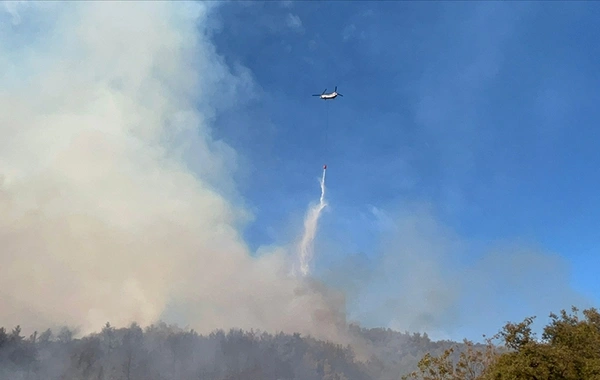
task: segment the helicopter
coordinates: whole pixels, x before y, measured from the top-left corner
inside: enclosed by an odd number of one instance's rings
[[[337,92],[337,85],[334,90],[334,92],[326,94],[327,89],[324,90],[322,94],[314,94],[311,96],[318,96],[321,98],[319,99],[328,100],[335,99],[338,95],[343,97],[343,95]]]

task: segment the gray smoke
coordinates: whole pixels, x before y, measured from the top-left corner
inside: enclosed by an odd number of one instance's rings
[[[238,230],[250,216],[238,203],[233,178],[236,160],[235,151],[210,137],[217,110],[235,111],[235,99],[252,97],[258,92],[247,72],[233,73],[216,53],[207,36],[211,5],[179,2],[84,2],[80,3],[32,3],[3,15],[0,43],[2,81],[0,91],[0,319],[5,326],[21,324],[26,331],[60,325],[77,326],[82,334],[98,330],[108,321],[119,327],[134,321],[146,326],[167,314],[200,332],[232,327],[292,331],[334,338],[337,324],[343,320],[341,301],[306,281],[288,276],[288,256],[284,249],[273,249],[257,258],[252,257]]]
[[[591,306],[591,302],[575,290],[571,284],[569,264],[559,256],[523,241],[478,243],[464,238],[440,221],[432,208],[426,204],[406,204],[392,212],[386,212],[376,208],[371,209],[381,230],[379,255],[370,259],[377,264],[369,267],[357,257],[349,257],[335,270],[329,282],[339,284],[341,288],[353,288],[356,292],[348,300],[352,311],[348,318],[360,320],[366,326],[386,326],[399,331],[427,332],[432,339],[481,339],[482,334],[493,335],[508,321],[520,321],[527,316],[534,315],[538,317],[540,328],[544,325],[548,314],[575,305],[582,308]]]

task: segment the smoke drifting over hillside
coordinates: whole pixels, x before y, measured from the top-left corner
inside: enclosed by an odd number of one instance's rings
[[[35,5],[10,9],[21,23],[10,24],[10,15],[4,14],[1,40],[3,76],[0,94],[0,240],[2,265],[0,269],[0,311],[3,324],[42,329],[56,325],[80,326],[82,333],[98,330],[107,320],[120,327],[134,321],[148,325],[167,313],[180,323],[205,332],[222,327],[233,327],[306,332],[323,336],[335,334],[339,302],[305,282],[287,276],[287,257],[279,250],[253,259],[237,229],[248,218],[241,206],[233,202],[236,196],[231,175],[236,160],[234,151],[210,137],[215,108],[253,94],[252,80],[246,73],[234,74],[218,58],[203,29],[210,10],[208,5],[193,3],[83,3]],[[38,34],[33,27],[38,22],[43,28]]]

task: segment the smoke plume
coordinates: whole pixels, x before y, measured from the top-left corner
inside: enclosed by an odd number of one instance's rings
[[[386,326],[397,331],[426,332],[433,339],[447,339],[460,340],[465,337],[480,341],[482,334],[493,335],[508,321],[519,321],[527,316],[534,315],[539,317],[541,328],[548,313],[575,305],[581,308],[593,306],[589,300],[577,291],[571,283],[569,263],[562,257],[525,241],[507,241],[478,242],[466,238],[442,221],[430,203],[408,202],[396,207],[389,207],[387,212],[374,206],[371,211],[380,231],[378,256],[366,262],[359,256],[345,256],[342,263],[334,266],[335,280],[344,289],[356,289],[347,301],[349,306],[349,319],[360,320],[364,327]]]
[[[343,321],[341,300],[300,279],[287,276],[288,256],[281,248],[254,259],[237,231],[249,216],[237,200],[233,178],[236,158],[234,150],[210,137],[217,111],[235,111],[235,100],[255,95],[252,78],[243,71],[233,73],[216,53],[207,36],[211,6],[196,3],[140,2],[85,2],[81,3],[33,4],[26,8],[11,8],[11,15],[4,14],[0,41],[2,73],[0,92],[0,272],[0,319],[5,326],[21,324],[24,329],[41,329],[58,325],[79,326],[81,334],[97,330],[108,321],[117,326],[136,321],[144,326],[168,314],[201,332],[232,327],[292,331],[334,338],[337,324]]]

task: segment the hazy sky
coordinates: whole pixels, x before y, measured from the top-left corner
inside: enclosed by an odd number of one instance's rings
[[[304,282],[286,275],[308,204],[318,201],[321,166],[327,163],[327,205],[318,228],[313,275],[346,295],[348,319],[367,325],[431,332],[436,337],[462,338],[494,333],[506,321],[537,315],[544,321],[548,313],[574,304],[583,307],[599,302],[600,282],[595,276],[600,260],[593,252],[600,205],[597,196],[599,70],[599,6],[591,2],[268,2],[194,3],[3,3],[0,34],[0,186],[1,228],[0,310],[14,309],[7,323],[76,324],[100,327],[107,319],[121,324],[133,319],[146,323],[161,317],[210,329],[218,326],[323,329],[314,317],[324,309],[337,310],[329,293],[311,288],[304,299],[297,290]],[[344,97],[326,103],[310,95],[337,87]]]
[[[542,317],[570,300],[536,306],[534,301],[571,288],[597,301],[600,284],[595,271],[600,262],[593,248],[599,241],[594,227],[598,222],[597,171],[599,131],[597,127],[600,77],[596,65],[600,51],[594,42],[600,35],[596,20],[600,7],[595,3],[526,2],[335,2],[233,3],[221,8],[214,40],[218,51],[229,64],[248,67],[264,93],[250,113],[225,115],[215,132],[246,156],[253,174],[239,184],[257,217],[244,234],[252,246],[287,239],[288,225],[298,223],[306,203],[319,195],[316,180],[322,163],[328,163],[328,208],[318,234],[317,268],[340,281],[341,273],[331,274],[328,265],[347,266],[350,255],[361,253],[367,257],[360,269],[387,254],[398,263],[393,273],[377,287],[370,282],[366,299],[405,298],[404,276],[419,276],[397,259],[415,243],[425,251],[413,264],[424,267],[430,254],[436,265],[431,287],[442,292],[448,291],[447,276],[465,279],[464,288],[477,287],[475,279],[465,280],[476,268],[488,271],[480,279],[495,283],[480,296],[499,299],[485,304],[500,316],[490,319],[491,310],[467,309],[492,324],[533,312]],[[426,225],[422,242],[414,235],[402,237],[386,228],[387,220],[401,224],[412,203],[427,203],[428,216],[452,232],[461,247],[452,250],[432,226]],[[326,104],[309,95],[337,86],[344,96]],[[401,306],[372,318],[384,324],[403,313]],[[530,302],[509,298],[521,292],[532,293]],[[461,291],[456,296],[466,308],[470,299]],[[523,276],[528,285],[512,281],[506,277]],[[560,281],[559,286],[544,288],[551,281]],[[489,251],[500,252],[495,259],[489,259]]]

